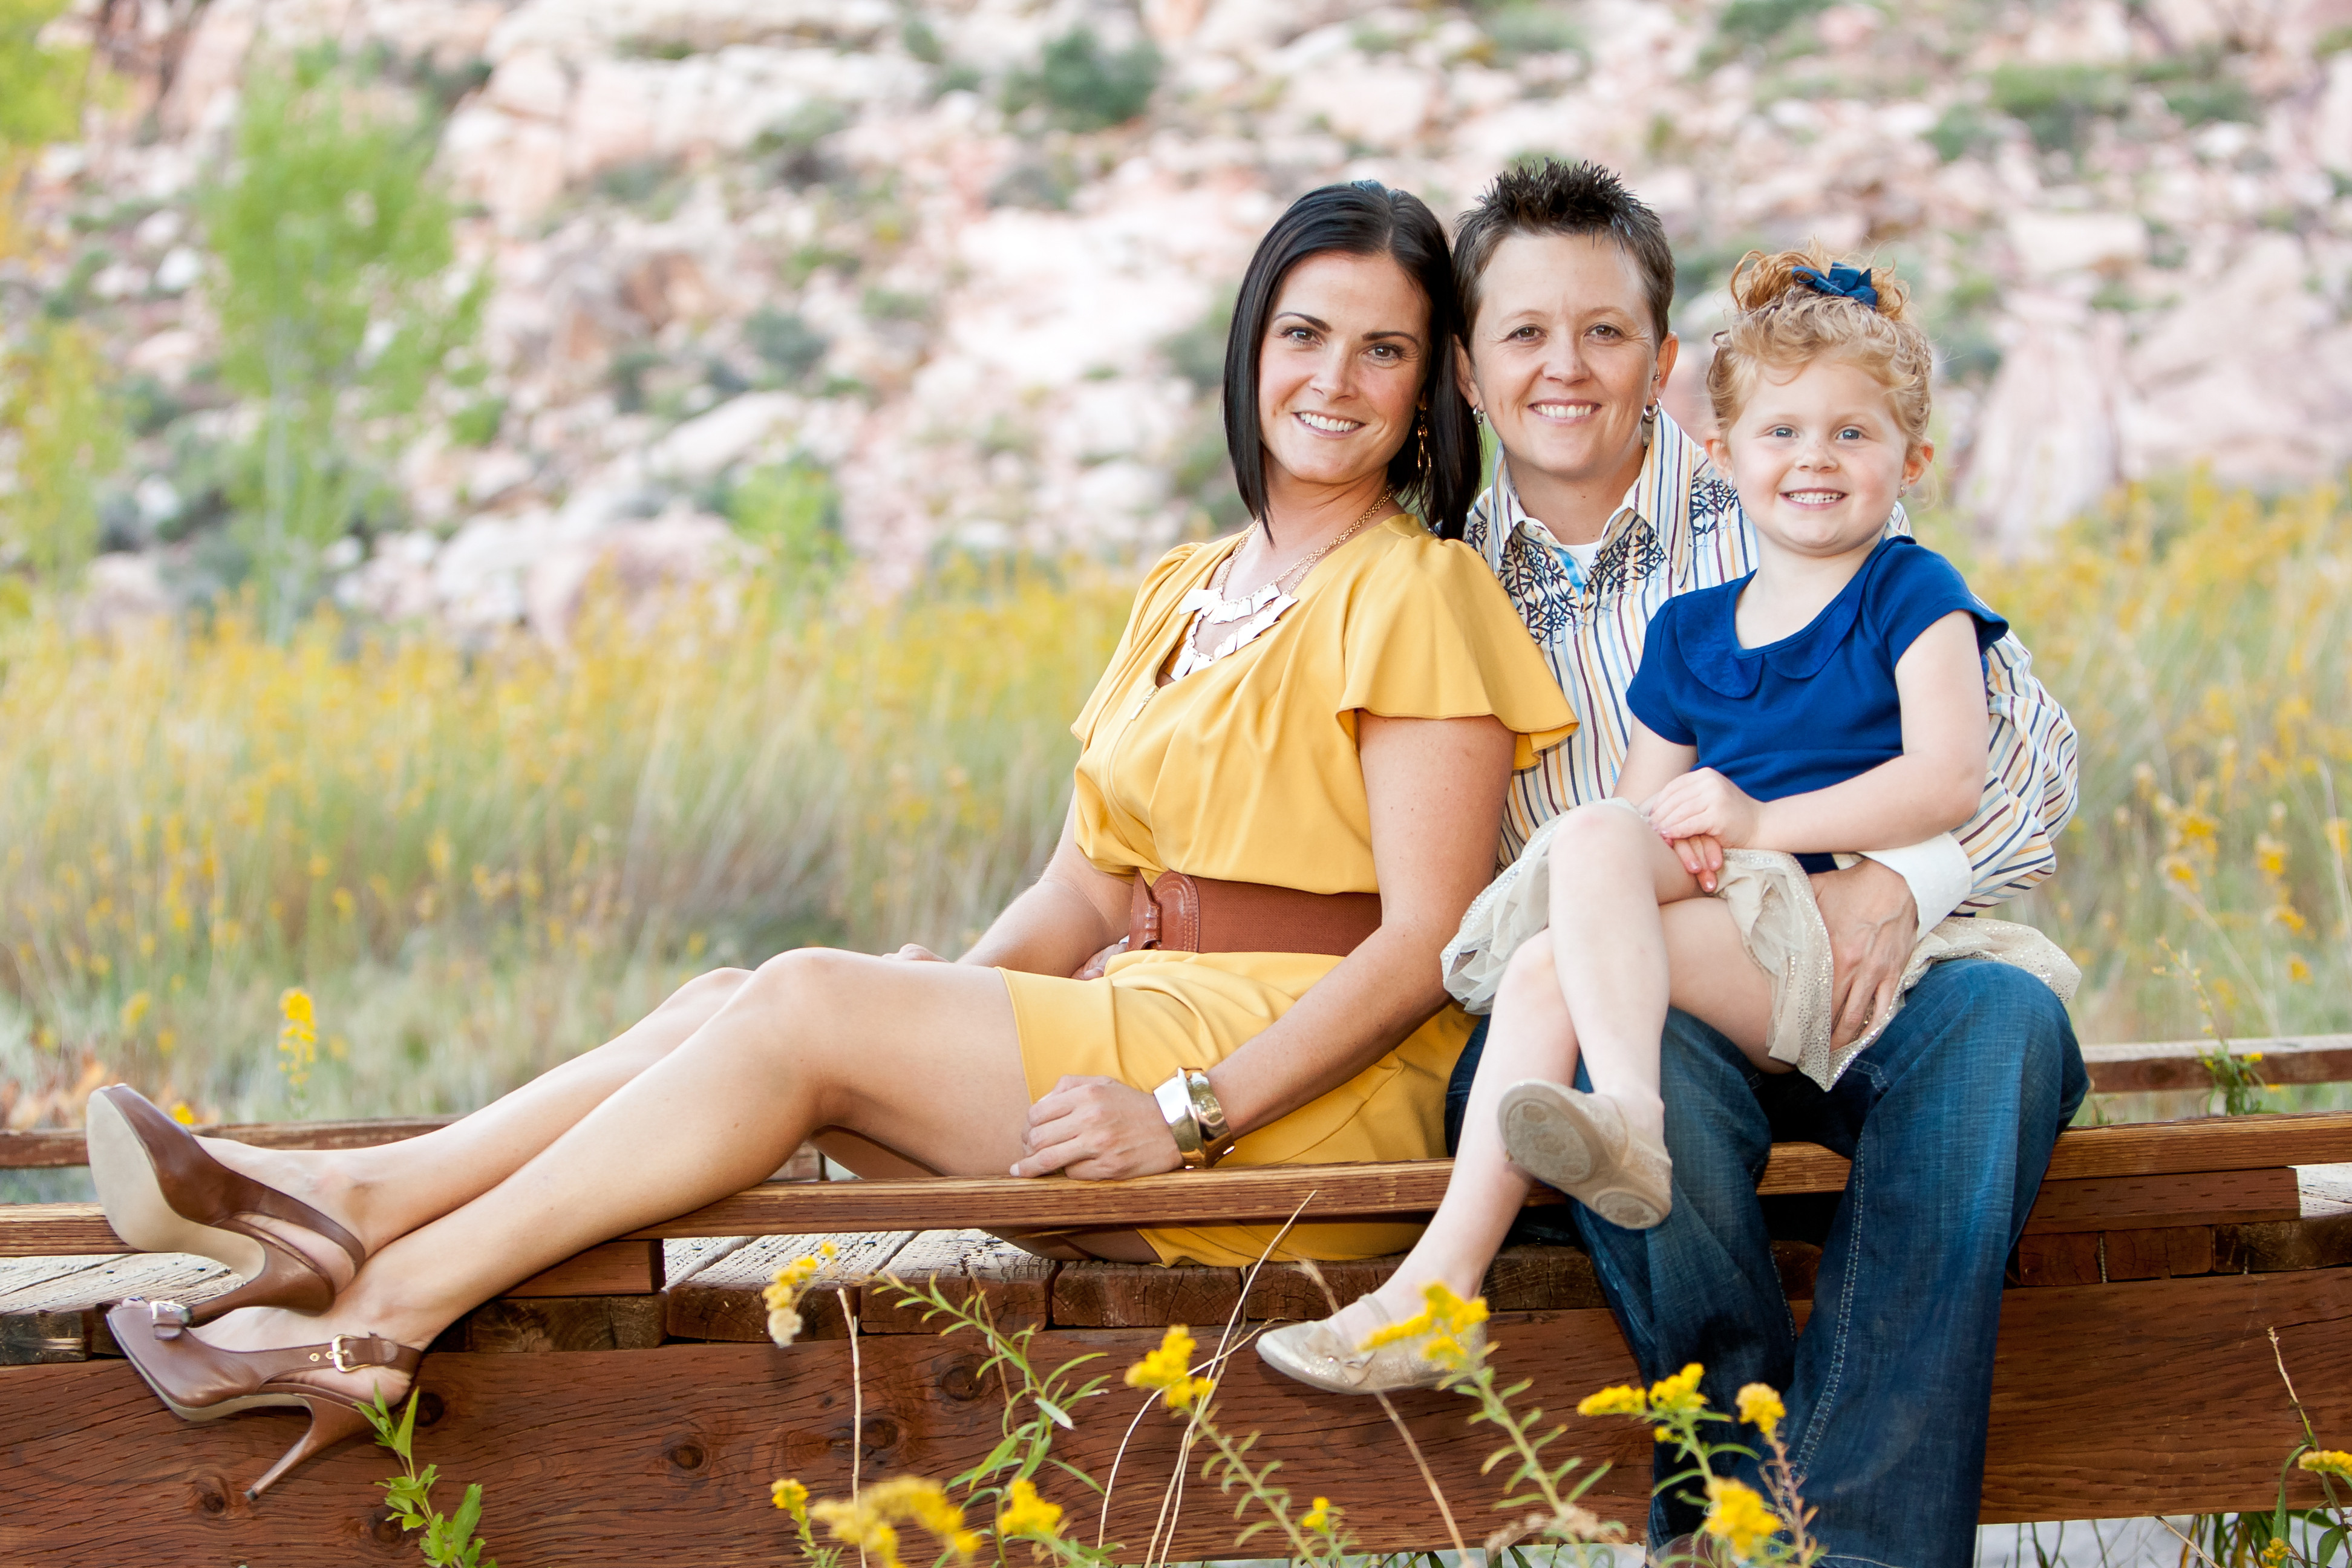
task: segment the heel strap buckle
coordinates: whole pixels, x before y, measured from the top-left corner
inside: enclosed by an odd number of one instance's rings
[[[360,1363],[350,1359],[352,1353],[349,1348],[354,1336],[340,1333],[331,1337],[328,1346],[330,1363],[337,1372],[347,1373],[360,1369]]]
[[[192,1321],[192,1314],[189,1308],[178,1301],[166,1299],[156,1299],[144,1301],[155,1339],[170,1340],[177,1337]]]

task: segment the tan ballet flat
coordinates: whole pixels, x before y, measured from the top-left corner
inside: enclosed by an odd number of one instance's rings
[[[216,1260],[240,1276],[236,1289],[188,1309],[190,1323],[206,1322],[241,1306],[276,1306],[309,1314],[325,1311],[337,1295],[335,1282],[318,1265],[257,1219],[271,1219],[310,1231],[346,1254],[355,1271],[367,1257],[364,1247],[341,1226],[317,1209],[220,1163],[184,1129],[130,1087],[119,1084],[93,1091],[85,1109],[88,1157],[96,1190],[110,1224],[124,1241],[141,1251],[189,1253]]]
[[[1344,1394],[1368,1394],[1412,1389],[1438,1389],[1450,1371],[1423,1354],[1415,1343],[1399,1342],[1367,1351],[1349,1342],[1333,1326],[1335,1318],[1281,1326],[1261,1334],[1255,1342],[1261,1359],[1288,1377],[1321,1390]],[[1484,1325],[1474,1325],[1463,1338],[1474,1353],[1485,1344]],[[1376,1299],[1371,1309],[1385,1321],[1393,1321]]]
[[[1612,1224],[1635,1231],[1657,1226],[1672,1207],[1672,1161],[1663,1146],[1629,1127],[1615,1100],[1545,1080],[1528,1080],[1507,1088],[1497,1114],[1507,1156],[1530,1174],[1585,1205]]]
[[[246,1490],[247,1498],[256,1498],[309,1458],[370,1427],[362,1402],[345,1393],[305,1380],[326,1371],[348,1373],[368,1367],[383,1367],[411,1380],[423,1356],[416,1349],[375,1337],[338,1335],[323,1344],[242,1352],[210,1345],[185,1331],[188,1310],[176,1303],[131,1299],[110,1309],[106,1320],[116,1342],[149,1386],[173,1413],[187,1421],[209,1421],[251,1408],[299,1405],[311,1416],[309,1430],[285,1455]]]

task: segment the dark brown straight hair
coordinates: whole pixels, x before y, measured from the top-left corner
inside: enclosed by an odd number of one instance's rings
[[[1428,370],[1421,390],[1427,403],[1386,473],[1399,504],[1412,508],[1441,538],[1459,539],[1482,472],[1475,418],[1459,387],[1454,346],[1463,334],[1453,266],[1442,226],[1419,198],[1368,180],[1318,188],[1298,198],[1264,237],[1242,283],[1229,334],[1223,377],[1223,412],[1228,447],[1237,488],[1252,519],[1265,518],[1268,503],[1257,392],[1265,332],[1283,281],[1293,268],[1312,256],[1332,252],[1391,258],[1412,279],[1430,305]]]

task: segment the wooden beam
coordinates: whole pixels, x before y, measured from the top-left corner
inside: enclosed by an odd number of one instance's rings
[[[631,1234],[628,1239],[952,1228],[1112,1226],[1280,1220],[1305,1204],[1310,1218],[1427,1214],[1435,1208],[1451,1172],[1450,1160],[1336,1165],[1245,1167],[1093,1183],[1064,1179],[961,1178],[767,1184]],[[2215,1119],[2071,1130],[2059,1137],[2046,1178],[2049,1182],[2352,1162],[2352,1110]],[[58,1204],[0,1209],[0,1258],[123,1250],[95,1205]],[[1816,1143],[1777,1144],[1759,1191],[1767,1194],[1840,1190],[1848,1169],[1846,1161]]]
[[[551,1565],[657,1560],[690,1539],[698,1563],[771,1563],[792,1553],[787,1525],[765,1500],[771,1479],[794,1474],[821,1496],[846,1495],[854,1441],[864,1477],[952,1474],[983,1456],[1000,1438],[1003,1406],[969,1340],[904,1334],[863,1343],[862,1426],[853,1427],[850,1346],[839,1341],[545,1355],[434,1354],[424,1364],[417,1447],[448,1483],[486,1486],[483,1531],[502,1561]],[[2288,1365],[2321,1432],[2352,1430],[2352,1272],[2329,1270],[2012,1292],[2004,1302],[1981,1518],[1989,1523],[2079,1517],[2088,1498],[2114,1515],[2268,1509],[2275,1499],[2282,1458],[2299,1436],[2263,1332],[2279,1324]],[[307,1466],[257,1504],[240,1491],[301,1429],[299,1415],[265,1411],[198,1426],[176,1421],[120,1361],[0,1371],[0,1460],[11,1480],[0,1523],[0,1561],[93,1568],[122,1562],[268,1562],[275,1568],[333,1568],[414,1549],[375,1530],[384,1454],[355,1441]],[[1374,1402],[1324,1395],[1278,1377],[1244,1350],[1223,1367],[1221,1409],[1231,1430],[1257,1433],[1294,1498],[1331,1497],[1369,1552],[1444,1547],[1443,1531],[1395,1433]],[[1492,1328],[1499,1368],[1569,1426],[1559,1450],[1613,1465],[1584,1501],[1630,1523],[1647,1503],[1650,1440],[1634,1423],[1567,1415],[1580,1395],[1634,1373],[1605,1311],[1499,1315]],[[1473,1542],[1492,1527],[1503,1473],[1479,1473],[1496,1441],[1455,1396],[1423,1392],[1395,1401]],[[1142,1548],[1176,1455],[1179,1423],[1147,1412],[1127,1447],[1110,1511],[1110,1539]],[[1080,1404],[1054,1453],[1102,1477],[1141,1401],[1115,1382],[1108,1396]],[[1193,1474],[1171,1559],[1234,1557],[1231,1507]],[[1032,1352],[1043,1367],[1096,1352],[1113,1374],[1158,1342],[1157,1329],[1043,1332]],[[1096,1511],[1074,1482],[1040,1484],[1091,1541]],[[2291,1505],[2315,1499],[2314,1482],[2289,1475]],[[2116,1412],[2130,1413],[2130,1441],[2116,1441]]]
[[[2210,1089],[2214,1083],[2200,1058],[2220,1048],[2210,1040],[2086,1046],[2081,1048],[2095,1093]],[[2261,1056],[2254,1068],[2266,1083],[2275,1086],[2352,1081],[2352,1035],[2342,1034],[2234,1040],[2228,1042],[2228,1051],[2235,1057]]]
[[[460,1119],[455,1115],[430,1117],[236,1124],[203,1124],[190,1129],[201,1136],[231,1140],[260,1147],[298,1150],[332,1150],[383,1146],[434,1131]],[[88,1164],[85,1137],[79,1129],[0,1131],[0,1169],[79,1168]],[[777,1182],[823,1180],[822,1157],[814,1147],[804,1143],[771,1179]]]

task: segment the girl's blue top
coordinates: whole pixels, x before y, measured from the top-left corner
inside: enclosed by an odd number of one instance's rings
[[[1801,631],[1756,648],[1742,647],[1736,631],[1736,606],[1752,575],[1667,599],[1650,623],[1641,665],[1628,689],[1628,706],[1645,726],[1670,742],[1696,746],[1698,765],[1715,768],[1759,802],[1838,784],[1902,754],[1902,726],[1895,665],[1922,632],[1955,610],[1974,618],[1980,654],[2009,629],[1971,591],[1950,562],[1905,535],[1884,538],[1837,596]],[[1828,856],[1801,856],[1810,871],[1831,868]]]

